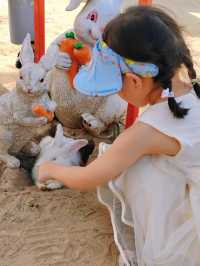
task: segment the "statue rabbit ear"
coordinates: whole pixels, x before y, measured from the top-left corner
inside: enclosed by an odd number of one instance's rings
[[[70,2],[66,8],[64,9],[67,11],[71,11],[75,9],[79,6],[82,1],[83,3],[83,0],[70,0]]]
[[[121,7],[123,1],[121,0],[114,0],[112,1],[115,6],[117,7]]]
[[[115,11],[113,12],[117,14],[115,15],[119,14],[120,10],[121,11],[123,1],[121,0],[111,0],[110,2],[112,10]]]
[[[42,56],[39,62],[39,63],[47,72],[53,68],[56,64],[57,57],[59,52],[59,49],[57,45],[50,45],[50,46],[47,50],[45,55]]]
[[[22,46],[20,52],[19,58],[22,65],[23,67],[26,64],[33,64],[34,62],[34,54],[31,44],[31,37],[30,33],[27,33],[27,34],[22,44]]]

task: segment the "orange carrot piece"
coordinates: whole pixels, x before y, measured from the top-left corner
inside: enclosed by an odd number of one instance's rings
[[[78,40],[74,39],[67,38],[63,40],[60,45],[60,50],[69,54],[71,58],[72,62],[72,64],[70,68],[67,72],[68,79],[71,86],[72,89],[73,87],[73,80],[78,71],[79,68],[77,60],[76,61],[73,54],[74,46],[74,45],[77,41]]]
[[[60,51],[68,53],[71,58],[72,62],[72,64],[70,68],[67,72],[68,79],[72,89],[73,87],[73,82],[74,78],[78,72],[79,68],[79,66],[88,63],[91,59],[91,55],[90,48],[86,46],[83,46],[83,45],[79,40],[75,39],[74,33],[71,32],[66,34],[66,38],[61,41],[60,47]]]
[[[67,53],[72,57],[73,57],[73,52],[74,46],[77,42],[77,40],[76,39],[66,38],[62,40],[60,44],[60,49],[62,52],[66,52]]]
[[[32,109],[32,112],[38,116],[43,116],[47,118],[50,123],[52,121],[54,117],[54,113],[46,110],[44,107],[45,106],[40,105],[36,105],[38,106],[34,106]]]
[[[73,51],[74,56],[80,65],[83,65],[89,63],[91,59],[91,53],[90,48],[84,45],[82,48],[78,49],[75,47]]]

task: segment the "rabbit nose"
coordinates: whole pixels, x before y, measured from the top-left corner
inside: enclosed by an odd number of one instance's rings
[[[32,92],[32,88],[28,87],[27,90],[28,93],[31,93]]]
[[[89,34],[93,41],[95,41],[99,38],[96,37],[97,33],[96,32],[91,30],[90,28],[89,30]]]

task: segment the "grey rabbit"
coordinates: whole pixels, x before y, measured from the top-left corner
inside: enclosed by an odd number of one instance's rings
[[[48,123],[47,117],[38,117],[32,112],[32,108],[37,105],[42,105],[49,111],[54,112],[56,108],[56,103],[49,98],[48,91],[47,77],[48,69],[45,67],[47,62],[49,66],[51,61],[53,65],[56,54],[47,55],[42,58],[38,64],[34,64],[34,56],[31,44],[30,34],[27,34],[22,45],[20,53],[20,60],[22,64],[19,77],[16,82],[16,88],[9,92],[0,96],[0,160],[7,164],[8,167],[13,168],[17,168],[20,166],[20,162],[14,155],[18,153],[23,148],[29,144],[33,138],[37,136],[37,130],[42,126]],[[34,143],[30,151],[30,152],[37,153],[39,152],[39,147]]]

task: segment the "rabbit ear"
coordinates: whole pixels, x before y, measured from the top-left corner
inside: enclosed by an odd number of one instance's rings
[[[62,145],[62,141],[64,136],[63,128],[61,124],[58,124],[57,127],[55,137],[55,144],[59,146],[61,143]]]
[[[110,10],[112,10],[113,16],[115,16],[119,14],[121,10],[122,6],[122,2],[123,4],[122,0],[110,0],[109,3]]]
[[[114,0],[110,2],[114,2],[112,3],[116,6],[114,7],[121,7],[122,3],[122,0]]]
[[[71,11],[77,8],[83,0],[70,0],[70,2],[66,8],[64,9],[67,11]]]
[[[41,64],[43,68],[47,71],[51,70],[56,64],[56,60],[58,55],[59,49],[57,45],[51,45],[47,50],[46,54],[42,56],[39,62],[40,66]]]
[[[72,141],[74,142],[68,143],[68,144],[67,148],[68,152],[78,152],[80,149],[88,144],[88,141],[85,139],[80,139],[76,140]]]
[[[22,66],[24,66],[26,64],[31,64],[29,63],[33,64],[34,62],[34,55],[33,50],[31,44],[31,37],[30,33],[27,33],[27,34],[22,44],[22,45],[19,57],[20,59],[21,64],[22,62]]]

